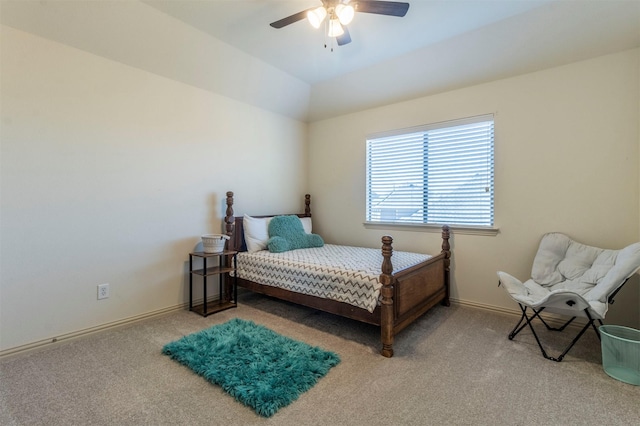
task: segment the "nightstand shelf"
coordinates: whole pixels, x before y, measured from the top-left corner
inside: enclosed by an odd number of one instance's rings
[[[237,251],[232,251],[227,250],[217,253],[194,252],[189,254],[189,310],[197,313],[205,317],[211,314],[227,309],[237,307],[237,289],[236,266],[236,259]],[[219,291],[217,300],[207,300],[207,283],[208,277],[219,276]],[[201,277],[203,288],[203,303],[196,305],[193,304],[193,276]],[[199,269],[194,269],[194,258],[199,259],[202,265]],[[217,265],[211,266],[206,265],[209,260],[217,261]]]
[[[193,270],[192,273],[193,274],[201,276],[208,276],[227,273],[235,271],[234,270],[234,268],[228,267],[223,267],[215,266],[213,267],[208,267],[205,274],[204,269]]]

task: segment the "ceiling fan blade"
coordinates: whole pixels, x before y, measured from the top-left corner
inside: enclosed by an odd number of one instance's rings
[[[283,27],[299,21],[306,18],[307,12],[313,9],[308,9],[303,11],[302,11],[295,14],[279,20],[271,23],[270,26],[277,29],[283,28]]]
[[[336,38],[337,43],[339,47],[340,46],[345,45],[351,42],[351,38],[347,27],[343,26],[344,33]]]
[[[362,0],[355,2],[355,12],[361,12],[377,14],[401,17],[405,16],[409,8],[409,3],[384,1],[369,0],[369,1]]]

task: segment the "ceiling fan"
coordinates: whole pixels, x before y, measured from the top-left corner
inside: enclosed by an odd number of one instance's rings
[[[322,0],[322,6],[305,10],[271,23],[272,27],[278,29],[307,18],[311,25],[315,28],[319,28],[323,21],[327,18],[327,36],[336,38],[338,46],[342,46],[351,42],[351,38],[347,26],[353,19],[355,12],[360,12],[391,16],[402,17],[406,15],[409,7],[409,3],[388,1],[368,0]]]

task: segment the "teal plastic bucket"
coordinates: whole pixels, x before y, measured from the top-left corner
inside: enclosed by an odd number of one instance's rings
[[[603,368],[606,374],[620,381],[634,385],[640,385],[640,330],[622,326],[612,325],[601,325],[599,329],[601,337],[602,358]]]

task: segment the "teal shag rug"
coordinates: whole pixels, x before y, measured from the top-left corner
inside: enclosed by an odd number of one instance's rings
[[[286,337],[253,322],[236,318],[224,323],[181,338],[164,346],[161,352],[187,367],[210,382],[220,386],[237,400],[252,408],[261,416],[270,417],[280,409],[295,401],[300,395],[311,388],[336,365],[341,361],[338,355],[293,339]]]

